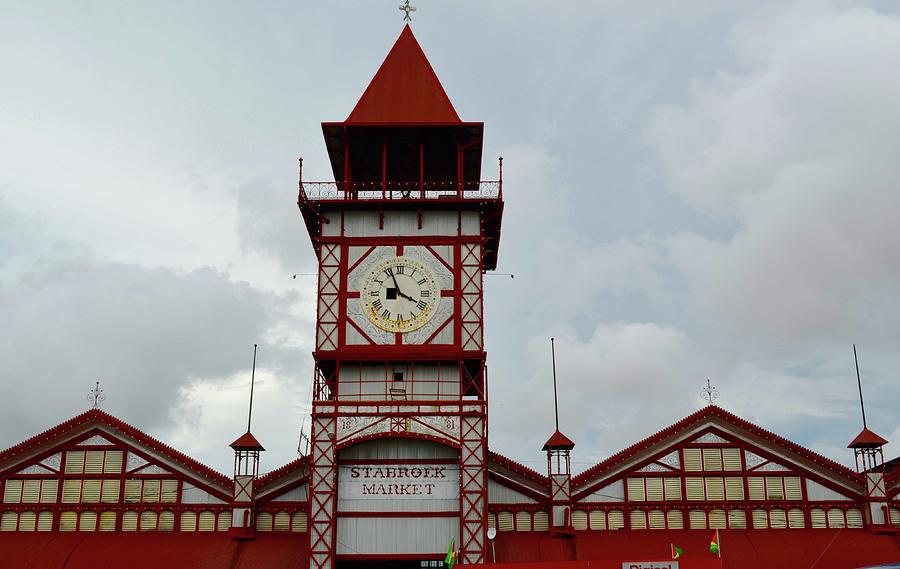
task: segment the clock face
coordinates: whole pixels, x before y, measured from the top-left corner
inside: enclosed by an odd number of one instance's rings
[[[424,263],[407,257],[400,256],[382,261],[374,265],[366,276],[360,294],[360,302],[364,313],[371,322],[383,330],[390,332],[409,332],[422,327],[432,318],[440,298],[440,292],[434,272]]]

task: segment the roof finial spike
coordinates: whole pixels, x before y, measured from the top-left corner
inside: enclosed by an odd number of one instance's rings
[[[103,391],[99,386],[99,381],[96,381],[94,389],[90,390],[87,399],[92,405],[92,409],[98,409],[100,405],[105,399],[106,397]]]
[[[713,400],[719,397],[718,391],[715,386],[712,386],[709,378],[707,378],[707,386],[701,390],[703,394],[707,401],[707,405],[713,405]]]
[[[254,387],[255,381],[255,370],[257,349],[258,345],[254,343],[253,358],[252,368],[251,375],[251,385],[249,406],[248,417],[248,423],[247,432],[249,433],[251,429],[252,410],[253,398]]]
[[[410,22],[412,21],[410,13],[416,11],[416,7],[415,7],[410,4],[410,0],[405,0],[404,4],[399,6],[399,10],[405,12],[404,16],[403,21]]]
[[[859,394],[862,416],[864,430],[867,426],[865,411],[863,395],[861,386],[861,382],[859,369],[858,362],[857,352],[855,343],[854,342],[853,347],[855,364],[858,383]]]
[[[555,422],[557,432],[559,429],[558,405],[557,388],[556,370],[555,363],[555,345],[554,338],[551,337],[551,348],[552,366],[553,376],[554,398]]]

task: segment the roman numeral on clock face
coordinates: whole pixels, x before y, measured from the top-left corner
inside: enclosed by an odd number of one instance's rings
[[[419,301],[417,304],[417,307],[420,311],[425,309],[424,308],[428,305],[423,301]]]

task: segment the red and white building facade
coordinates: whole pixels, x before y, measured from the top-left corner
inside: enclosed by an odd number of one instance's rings
[[[91,410],[0,453],[0,563],[3,567],[136,568],[148,567],[273,568],[439,567],[452,541],[463,565],[545,562],[554,567],[622,567],[623,561],[666,561],[672,543],[686,550],[679,567],[854,567],[900,559],[900,474],[885,475],[880,450],[885,441],[866,429],[851,445],[863,465],[854,471],[711,405],[579,474],[570,472],[575,443],[556,430],[544,446],[548,469],[539,473],[488,449],[488,362],[484,344],[483,275],[497,266],[504,199],[501,164],[495,180],[481,180],[483,123],[461,121],[411,30],[406,27],[346,121],[322,123],[334,181],[310,182],[301,176],[298,205],[319,262],[310,454],[260,476],[261,444],[248,432],[234,441],[235,467],[231,476],[222,475],[103,411]],[[709,535],[719,529],[723,559],[708,554]]]

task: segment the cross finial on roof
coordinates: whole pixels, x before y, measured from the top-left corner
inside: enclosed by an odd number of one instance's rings
[[[94,389],[90,390],[86,400],[92,404],[92,408],[97,409],[106,397],[102,390],[99,386],[99,381],[97,381]]]
[[[411,21],[410,13],[416,11],[416,7],[410,5],[410,0],[405,0],[404,4],[399,6],[399,10],[406,12],[403,19],[405,21]]]
[[[707,405],[713,405],[713,400],[719,397],[719,394],[715,386],[712,386],[709,377],[707,380],[707,386],[701,390],[703,394],[707,401]]]

